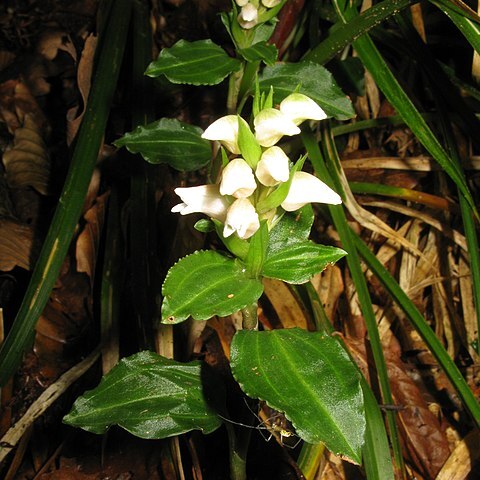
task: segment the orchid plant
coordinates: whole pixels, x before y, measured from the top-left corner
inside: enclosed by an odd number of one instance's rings
[[[147,70],[149,76],[165,75],[172,83],[216,85],[229,76],[228,113],[203,130],[174,119],[162,119],[128,133],[115,144],[143,155],[150,163],[167,163],[176,169],[186,171],[199,169],[210,163],[213,143],[214,158],[222,165],[213,183],[174,189],[181,201],[172,208],[172,212],[184,215],[200,213],[207,217],[194,225],[201,232],[216,232],[226,250],[200,250],[184,257],[171,267],[163,283],[162,324],[177,324],[188,319],[203,320],[242,312],[243,328],[237,331],[232,341],[230,362],[233,375],[245,393],[253,399],[263,400],[271,407],[284,413],[294,426],[299,437],[309,443],[320,443],[356,463],[360,463],[365,427],[362,390],[358,371],[339,341],[323,332],[308,332],[300,329],[260,331],[257,316],[257,303],[263,292],[263,279],[270,278],[300,285],[347,254],[338,247],[315,244],[309,237],[314,218],[312,203],[341,204],[341,198],[327,183],[305,170],[306,155],[299,155],[288,140],[331,116],[342,119],[354,116],[350,100],[343,94],[327,70],[309,62],[294,64],[276,63],[277,50],[268,41],[275,25],[275,16],[286,0],[236,0],[231,12],[221,16],[236,48],[237,58],[230,57],[222,48],[208,40],[193,42],[180,41],[163,51]],[[207,434],[226,423],[231,445],[232,478],[245,478],[245,449],[229,422],[230,413],[217,382],[199,362],[181,363],[147,351],[121,361],[103,380],[97,388],[78,399],[66,422],[100,434],[114,423],[143,438],[164,438],[198,428]],[[251,114],[241,113],[250,98]],[[133,387],[131,378],[139,378]],[[268,65],[260,71],[261,63]]]

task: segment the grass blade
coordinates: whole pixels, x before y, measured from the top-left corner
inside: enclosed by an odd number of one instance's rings
[[[48,299],[66,254],[82,209],[84,199],[98,155],[122,59],[128,28],[131,6],[130,0],[113,2],[106,27],[104,39],[98,61],[96,73],[70,167],[57,208],[34,270],[26,293],[14,323],[0,351],[0,385],[3,385],[14,372],[21,360],[24,351],[33,337],[35,325]]]
[[[337,25],[334,31],[316,47],[306,54],[303,60],[312,61],[320,64],[324,64],[333,59],[333,57],[352,42],[389,17],[396,14],[405,8],[418,2],[418,0],[386,0],[373,6],[341,27]]]

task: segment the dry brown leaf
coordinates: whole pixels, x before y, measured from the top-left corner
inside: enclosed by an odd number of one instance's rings
[[[0,50],[0,71],[1,71],[11,65],[14,60],[17,56],[12,52],[5,50]]]
[[[317,292],[328,319],[333,322],[334,317],[337,307],[338,301],[344,290],[344,285],[341,270],[338,266],[333,265],[315,276],[310,280]]]
[[[307,329],[308,322],[306,314],[303,310],[295,297],[285,283],[274,279],[264,278],[264,289],[265,293],[276,313],[284,329],[285,328],[289,328],[298,327],[303,329]]]
[[[468,434],[467,434],[463,440],[459,442],[454,450],[437,475],[436,480],[463,480],[471,477],[473,467],[478,461],[480,457],[480,450],[478,447],[480,443],[480,434],[478,430],[475,429]],[[477,468],[477,475],[480,473]]]
[[[43,195],[48,195],[50,191],[49,187],[50,181],[51,167],[49,158],[45,144],[42,137],[41,130],[31,115],[27,114],[24,118],[24,122],[22,127],[16,129],[14,134],[13,147],[4,153],[3,158],[3,163],[5,168],[7,181],[10,187],[21,189],[31,187]]]
[[[479,358],[476,349],[473,347],[474,341],[478,339],[478,327],[477,316],[473,296],[473,289],[470,269],[469,264],[463,255],[460,255],[458,267],[459,285],[461,304],[463,315],[464,324],[466,332],[466,340],[465,342],[469,352],[475,364],[479,364]]]
[[[77,53],[69,35],[65,32],[60,30],[50,29],[44,31],[37,42],[36,49],[38,53],[48,60],[53,60],[57,55],[59,50],[68,53],[76,63],[77,57]]]
[[[97,43],[97,37],[92,34],[87,37],[78,65],[77,74],[77,83],[82,99],[83,105],[72,108],[67,113],[67,144],[70,145],[74,139],[77,133],[84,115],[90,89],[93,66],[93,61]]]
[[[450,228],[444,225],[438,220],[426,213],[394,202],[386,201],[364,201],[362,204],[375,207],[387,209],[396,212],[401,213],[412,218],[416,218],[433,227],[443,233],[443,235],[453,241],[465,251],[468,251],[466,243],[465,236],[460,233],[456,230]]]
[[[33,118],[34,122],[39,128],[43,135],[47,135],[50,129],[48,122],[35,98],[25,83],[17,79],[9,80],[0,85],[0,116],[7,125],[9,132],[13,134],[17,128],[21,127],[25,121],[25,116],[29,115]]]
[[[417,255],[421,255],[420,251],[402,236],[398,235],[398,233],[374,214],[360,206],[352,192],[349,185],[345,174],[339,162],[334,161],[333,163],[338,177],[342,185],[344,193],[344,204],[354,219],[364,227],[391,240],[391,241],[396,242]]]
[[[381,169],[408,170],[423,172],[438,171],[442,170],[432,157],[421,155],[416,156],[404,157],[371,156],[367,158],[355,159],[342,159],[341,162],[343,169]],[[480,170],[480,156],[471,156],[462,166],[467,170]]]
[[[0,271],[9,271],[17,266],[29,270],[32,265],[32,260],[35,255],[33,246],[34,233],[32,227],[11,219],[4,218],[0,220]]]
[[[86,273],[92,282],[94,277],[98,248],[99,243],[104,221],[106,204],[109,193],[105,193],[97,198],[95,203],[84,215],[84,219],[86,223],[82,231],[79,235],[76,244],[76,253],[77,271]]]

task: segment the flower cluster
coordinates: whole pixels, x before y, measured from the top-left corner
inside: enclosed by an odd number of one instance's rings
[[[279,4],[283,0],[235,0],[236,4],[240,7],[240,11],[237,18],[238,22],[242,28],[246,29],[250,29],[256,26],[259,22],[259,16],[261,16],[261,13],[267,9],[274,7]]]
[[[254,119],[254,134],[250,129],[246,121],[239,116],[231,115],[220,118],[208,127],[202,135],[205,139],[218,141],[235,156],[227,163],[222,172],[219,184],[174,189],[183,202],[171,209],[184,215],[195,212],[203,213],[219,221],[224,225],[223,234],[225,238],[235,233],[242,239],[248,239],[259,229],[261,220],[267,220],[270,229],[285,211],[294,211],[311,202],[334,204],[340,204],[342,198],[314,175],[291,168],[289,159],[281,147],[274,145],[285,135],[295,135],[300,133],[299,124],[306,120],[321,120],[327,117],[325,112],[310,98],[302,94],[294,93],[285,98],[277,108],[265,108],[259,111]],[[290,187],[279,195],[271,195],[283,186],[288,187],[287,181]]]

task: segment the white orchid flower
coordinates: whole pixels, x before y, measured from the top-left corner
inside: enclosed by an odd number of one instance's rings
[[[240,150],[238,144],[238,117],[235,115],[228,115],[218,119],[209,126],[200,137],[210,140],[216,140],[223,144],[229,151],[235,154],[240,154]]]
[[[282,0],[262,0],[262,2],[261,2],[264,6],[268,8],[272,8],[279,4]],[[238,1],[237,2],[238,4]]]
[[[257,186],[253,172],[251,168],[242,157],[231,160],[222,171],[222,177],[220,185],[220,195],[231,195],[237,198],[245,198],[250,196],[255,190]]]
[[[283,135],[295,135],[300,133],[300,129],[293,123],[289,117],[277,109],[272,108],[268,108],[259,112],[254,120],[255,130],[255,136],[260,145],[264,147],[270,147],[276,144],[280,140]]]
[[[255,173],[259,181],[264,185],[270,187],[287,181],[289,177],[289,159],[282,149],[276,146],[273,146],[264,151],[259,162],[258,162]]]
[[[286,97],[280,104],[280,111],[284,114],[296,125],[298,125],[306,120],[322,120],[328,117],[327,115],[317,103],[307,96],[299,93],[293,93]]]
[[[335,204],[339,204],[342,202],[341,197],[323,182],[313,175],[302,171],[294,173],[291,185],[287,196],[280,206],[287,211],[294,211],[302,207],[308,203],[317,202],[315,203]]]
[[[228,199],[220,194],[218,185],[210,184],[212,185],[203,185],[194,187],[180,188],[176,188],[175,193],[181,198],[182,203],[178,204],[171,209],[172,212],[184,215],[192,213],[203,213],[210,217],[218,220],[222,222],[226,220],[227,211],[230,206]]]
[[[242,239],[248,239],[259,229],[260,225],[259,218],[255,208],[247,198],[238,198],[228,209],[223,232],[224,237],[228,237],[235,232]]]
[[[258,10],[256,6],[251,3],[247,3],[242,7],[237,19],[241,27],[245,29],[250,29],[257,25],[258,21]]]

